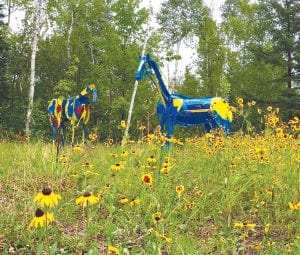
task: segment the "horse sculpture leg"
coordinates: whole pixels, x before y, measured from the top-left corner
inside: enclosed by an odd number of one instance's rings
[[[83,144],[85,144],[87,140],[88,135],[88,131],[87,127],[83,122],[82,126],[83,130]]]
[[[71,144],[72,148],[74,146],[74,142],[75,128],[75,124],[72,123],[71,126],[72,124],[72,133]]]

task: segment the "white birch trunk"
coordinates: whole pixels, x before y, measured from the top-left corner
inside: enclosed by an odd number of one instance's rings
[[[175,85],[177,82],[178,65],[179,62],[176,56],[175,62],[175,66],[173,75],[173,79],[171,83],[170,89],[170,93],[174,93],[175,91]],[[176,46],[176,54],[178,57],[180,50],[181,42],[179,41]]]
[[[79,6],[80,2],[79,0],[78,0],[76,4],[75,8],[72,12],[71,17],[71,23],[68,31],[67,44],[67,55],[68,67],[70,66],[71,62],[71,46],[70,46],[72,31],[73,33],[74,21],[75,15]]]
[[[122,141],[122,145],[125,145],[128,137],[128,134],[130,126],[132,114],[135,98],[137,90],[138,84],[138,80],[135,80],[133,93],[132,96],[129,110],[128,115],[127,123],[126,124],[126,128],[124,132],[124,135]],[[150,36],[150,35],[145,38],[145,39],[143,47],[142,54],[141,56],[144,56],[145,54],[147,42]]]
[[[74,12],[73,10],[71,17],[71,23],[68,31],[67,44],[67,57],[68,67],[70,66],[71,60],[71,52],[70,43],[71,35],[73,30],[74,20]]]
[[[126,126],[122,140],[122,145],[125,145],[127,141],[131,120],[133,108],[136,94],[138,85],[138,80],[135,80],[133,93],[132,96],[129,110],[128,115]],[[144,56],[145,54],[147,43],[149,39],[151,36],[151,25],[150,25],[152,21],[151,19],[153,15],[152,1],[150,0],[149,1],[149,3],[150,17],[149,17],[147,26],[145,39],[144,42],[141,56]]]
[[[38,43],[40,32],[41,14],[42,4],[42,0],[34,0],[34,6],[35,10],[34,11],[35,15],[34,20],[35,24],[34,25],[34,33],[33,37],[31,50],[32,50],[31,54],[31,58],[30,79],[30,83],[28,99],[28,106],[26,119],[25,128],[25,133],[28,139],[30,138],[30,134],[31,132],[30,128],[32,120],[33,104],[35,85],[35,69],[36,53],[38,49]]]

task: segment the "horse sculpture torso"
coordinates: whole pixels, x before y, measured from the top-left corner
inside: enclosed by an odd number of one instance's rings
[[[70,122],[72,126],[72,146],[74,142],[74,131],[77,126],[81,123],[83,128],[83,141],[85,141],[87,137],[87,129],[86,125],[88,122],[90,117],[89,102],[88,94],[92,94],[94,103],[97,99],[97,91],[95,85],[91,84],[84,89],[79,95],[66,99],[62,98],[52,99],[48,106],[48,113],[52,130],[52,139],[54,142],[57,138],[57,135],[61,130],[62,134],[61,141],[64,146],[65,138],[65,126],[67,122]]]
[[[203,125],[207,131],[218,128],[223,128],[225,133],[228,134],[231,128],[232,114],[229,109],[229,105],[226,100],[220,97],[216,97],[190,98],[183,95],[174,94],[170,94],[165,85],[161,76],[160,71],[155,61],[151,59],[149,54],[140,57],[140,61],[138,71],[136,74],[136,80],[140,80],[148,76],[149,76],[157,88],[160,99],[157,105],[157,113],[162,131],[166,133],[167,137],[171,137],[173,134],[175,125],[186,126]],[[158,86],[152,76],[150,76],[154,73],[158,81]]]

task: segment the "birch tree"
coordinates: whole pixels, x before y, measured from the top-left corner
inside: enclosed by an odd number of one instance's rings
[[[38,42],[40,34],[41,19],[43,2],[42,0],[34,0],[34,21],[33,19],[34,25],[33,36],[32,40],[31,53],[30,77],[30,82],[28,98],[28,106],[26,118],[25,129],[25,133],[28,138],[30,137],[30,127],[32,120],[33,105],[35,86],[35,74],[36,56],[38,48]]]

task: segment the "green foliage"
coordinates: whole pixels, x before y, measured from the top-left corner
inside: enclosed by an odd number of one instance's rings
[[[202,94],[214,96],[216,95],[223,96],[221,93],[220,87],[223,71],[223,67],[225,63],[225,50],[222,39],[216,24],[211,18],[207,17],[208,18],[204,18],[202,25],[198,31],[197,30],[197,35],[199,39],[198,52],[198,72],[200,76],[201,82],[201,86]]]
[[[247,0],[226,0],[222,8],[223,24],[217,24],[212,18],[207,7],[198,1],[164,1],[161,9],[157,16],[161,28],[154,32],[148,42],[147,52],[155,56],[161,68],[165,61],[181,61],[180,53],[174,52],[174,46],[182,42],[196,47],[196,61],[191,67],[191,71],[187,68],[175,92],[194,97],[219,95],[234,100],[237,96],[257,101],[261,108],[273,103],[280,108],[283,120],[298,115],[298,96],[295,90],[299,85],[299,45],[297,41],[299,30],[299,2],[290,0],[285,2],[270,0],[255,2]],[[46,112],[48,101],[59,96],[68,97],[77,95],[85,86],[92,83],[96,85],[100,95],[99,101],[91,107],[92,111],[89,129],[100,132],[102,140],[106,140],[111,137],[119,141],[123,131],[115,124],[127,119],[128,107],[131,98],[138,58],[145,35],[145,24],[149,14],[147,10],[139,7],[139,0],[100,1],[63,0],[59,2],[50,0],[45,7],[45,14],[42,33],[39,43],[36,59],[36,83],[34,101],[34,121],[33,132],[39,136],[50,133]],[[32,1],[16,0],[10,2],[26,14],[21,29],[17,33],[9,31],[3,21],[0,26],[0,92],[2,99],[0,105],[0,119],[2,129],[9,133],[19,134],[23,132],[29,86],[32,25]],[[155,107],[158,97],[156,90],[148,80],[140,82],[134,108],[130,133],[132,138],[140,137],[141,132],[138,126],[145,125],[149,131],[154,130],[158,124]],[[194,127],[191,132],[178,128],[180,133],[193,133],[202,134],[202,128]],[[3,11],[3,4],[0,8],[1,15]],[[291,84],[292,90],[286,90]],[[160,55],[167,55],[164,60]]]
[[[200,96],[203,95],[199,93],[200,91],[200,87],[198,79],[190,72],[189,68],[186,68],[185,70],[185,74],[184,76],[185,78],[181,86],[180,84],[176,89],[176,93],[177,91],[179,95],[180,94],[192,97],[199,97],[200,94]]]

